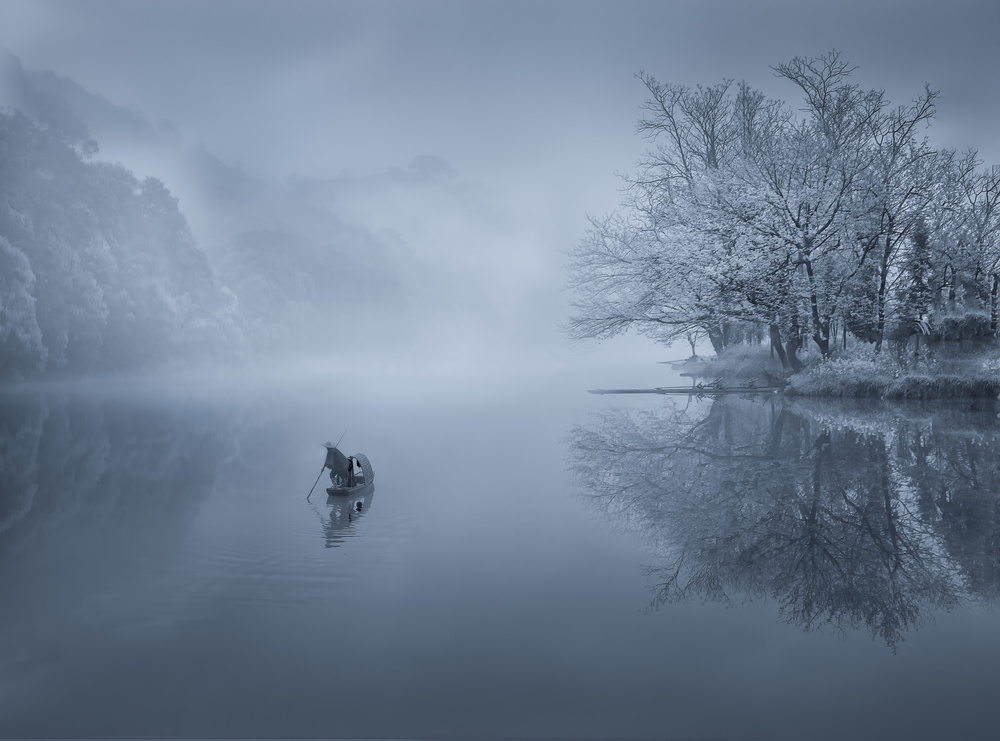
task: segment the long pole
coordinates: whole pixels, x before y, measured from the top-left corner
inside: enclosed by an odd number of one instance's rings
[[[307,502],[309,499],[314,489],[320,478],[325,470],[326,466],[324,465],[320,472],[309,493],[307,496]]]
[[[308,495],[307,496],[307,501],[310,499],[311,495],[315,488],[315,487],[326,468],[325,463],[321,470]],[[340,439],[338,441],[337,445],[333,446],[335,447],[339,446],[339,445],[349,428],[346,428]]]

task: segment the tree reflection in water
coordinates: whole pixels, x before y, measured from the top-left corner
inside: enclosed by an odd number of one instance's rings
[[[81,394],[0,394],[0,556],[32,549],[47,551],[59,542],[74,552],[74,563],[97,557],[96,551],[104,552],[110,562],[121,561],[122,542],[130,542],[144,552],[161,552],[185,532],[215,485],[223,466],[237,455],[235,421],[230,414],[193,405],[108,399]]]
[[[764,598],[774,599],[784,620],[810,631],[828,625],[839,631],[863,627],[893,647],[937,609],[995,599],[1000,581],[1000,428],[993,402],[974,410],[952,406],[827,405],[786,400],[721,398],[639,414],[612,411],[570,432],[570,466],[583,494],[615,523],[643,539],[659,565],[648,568],[655,581],[654,606],[691,598],[727,603]]]

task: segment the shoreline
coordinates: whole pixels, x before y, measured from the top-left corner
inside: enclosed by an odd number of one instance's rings
[[[876,356],[873,352],[840,355],[829,359],[809,358],[804,369],[794,374],[785,373],[765,350],[747,348],[718,358],[691,358],[675,365],[683,376],[712,380],[715,386],[736,390],[750,381],[762,386],[774,386],[787,396],[838,399],[929,400],[940,399],[1000,399],[1000,356],[996,351],[943,358],[932,356],[916,359],[896,359],[886,352]],[[707,383],[701,393],[712,393]]]

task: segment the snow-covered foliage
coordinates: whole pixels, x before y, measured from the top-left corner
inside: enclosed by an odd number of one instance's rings
[[[787,391],[792,395],[856,398],[910,399],[977,398],[996,399],[1000,393],[1000,380],[995,353],[984,356],[957,356],[945,361],[932,356],[913,358],[900,358],[888,353],[875,353],[872,347],[868,346],[841,353],[836,357],[812,364],[804,371],[791,378]]]
[[[851,80],[852,69],[835,51],[815,59],[796,58],[773,69],[794,85],[802,98],[794,105],[769,99],[745,84],[726,80],[710,88],[663,84],[647,74],[640,75],[650,94],[639,129],[653,145],[634,176],[627,178],[626,198],[617,214],[591,221],[590,229],[571,254],[570,271],[576,298],[569,330],[574,337],[606,337],[631,328],[668,343],[693,331],[705,332],[718,353],[749,335],[767,333],[787,366],[798,369],[796,351],[808,337],[826,357],[844,329],[881,349],[883,341],[929,331],[936,317],[973,310],[989,312],[996,332],[1000,265],[1000,169],[981,171],[975,155],[934,150],[921,132],[934,115],[936,93],[927,87],[910,105],[892,107],[881,90],[863,90]]]

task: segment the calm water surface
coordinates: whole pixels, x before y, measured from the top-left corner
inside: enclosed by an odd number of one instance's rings
[[[995,738],[1000,684],[1000,618],[993,606],[1000,584],[1000,426],[994,405],[911,406],[806,404],[773,398],[682,399],[586,395],[586,385],[544,380],[484,394],[369,393],[358,397],[297,383],[295,392],[269,385],[224,392],[37,390],[0,394],[0,735],[7,737],[540,737]],[[309,490],[323,462],[322,444],[347,428],[342,449],[369,455],[377,486],[358,513]]]

